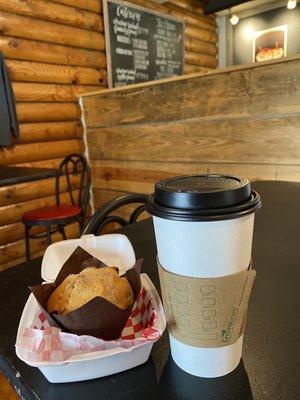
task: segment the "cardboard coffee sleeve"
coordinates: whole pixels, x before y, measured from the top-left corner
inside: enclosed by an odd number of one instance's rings
[[[179,275],[166,271],[158,262],[158,266],[165,312],[166,313],[169,332],[179,341],[186,344],[197,347],[220,347],[227,346],[236,342],[243,333],[245,328],[248,304],[253,283],[256,275],[256,271],[251,269],[237,274],[216,278],[196,278]]]

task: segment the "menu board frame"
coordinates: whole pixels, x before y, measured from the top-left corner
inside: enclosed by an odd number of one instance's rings
[[[137,10],[143,12],[156,16],[158,16],[167,20],[174,21],[182,25],[182,61],[181,59],[183,73],[184,75],[185,63],[185,22],[175,17],[162,13],[153,10],[146,7],[140,6],[126,1],[120,0],[102,0],[103,7],[104,29],[105,36],[106,58],[107,72],[108,86],[110,89],[114,88],[113,83],[113,72],[112,68],[111,47],[110,27],[108,7],[108,3],[112,3],[123,6],[132,8]]]

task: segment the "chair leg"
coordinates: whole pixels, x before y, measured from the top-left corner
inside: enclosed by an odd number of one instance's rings
[[[46,232],[47,244],[48,246],[51,245],[52,241],[51,238],[51,227],[50,225],[46,227]]]
[[[78,220],[79,226],[79,235],[80,237],[84,229],[84,219],[79,218],[81,219]]]
[[[66,234],[64,228],[64,226],[63,225],[59,225],[58,228],[58,229],[61,234],[63,238],[63,240],[66,240],[67,239]]]
[[[30,260],[30,245],[29,240],[30,242],[29,232],[31,227],[30,227],[26,225],[25,226],[25,246],[26,258],[26,262],[29,262]]]

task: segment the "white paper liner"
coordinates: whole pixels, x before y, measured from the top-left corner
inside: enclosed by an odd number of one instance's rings
[[[150,297],[143,286],[134,305],[130,316],[124,328],[120,339],[112,341],[106,341],[91,336],[83,335],[78,335],[62,332],[60,328],[50,326],[41,310],[36,315],[32,326],[23,328],[16,345],[19,353],[24,361],[31,363],[40,362],[64,362],[74,356],[115,349],[121,349],[128,351],[137,346],[147,341],[156,341],[161,337],[162,333],[157,326],[157,314],[152,305]]]

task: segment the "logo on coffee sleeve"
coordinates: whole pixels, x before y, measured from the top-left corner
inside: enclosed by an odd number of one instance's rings
[[[233,327],[234,329],[234,324],[236,317],[237,310],[234,308],[230,318],[230,320],[226,329],[222,329],[221,334],[222,338],[222,342],[228,342],[230,339],[232,333]]]

